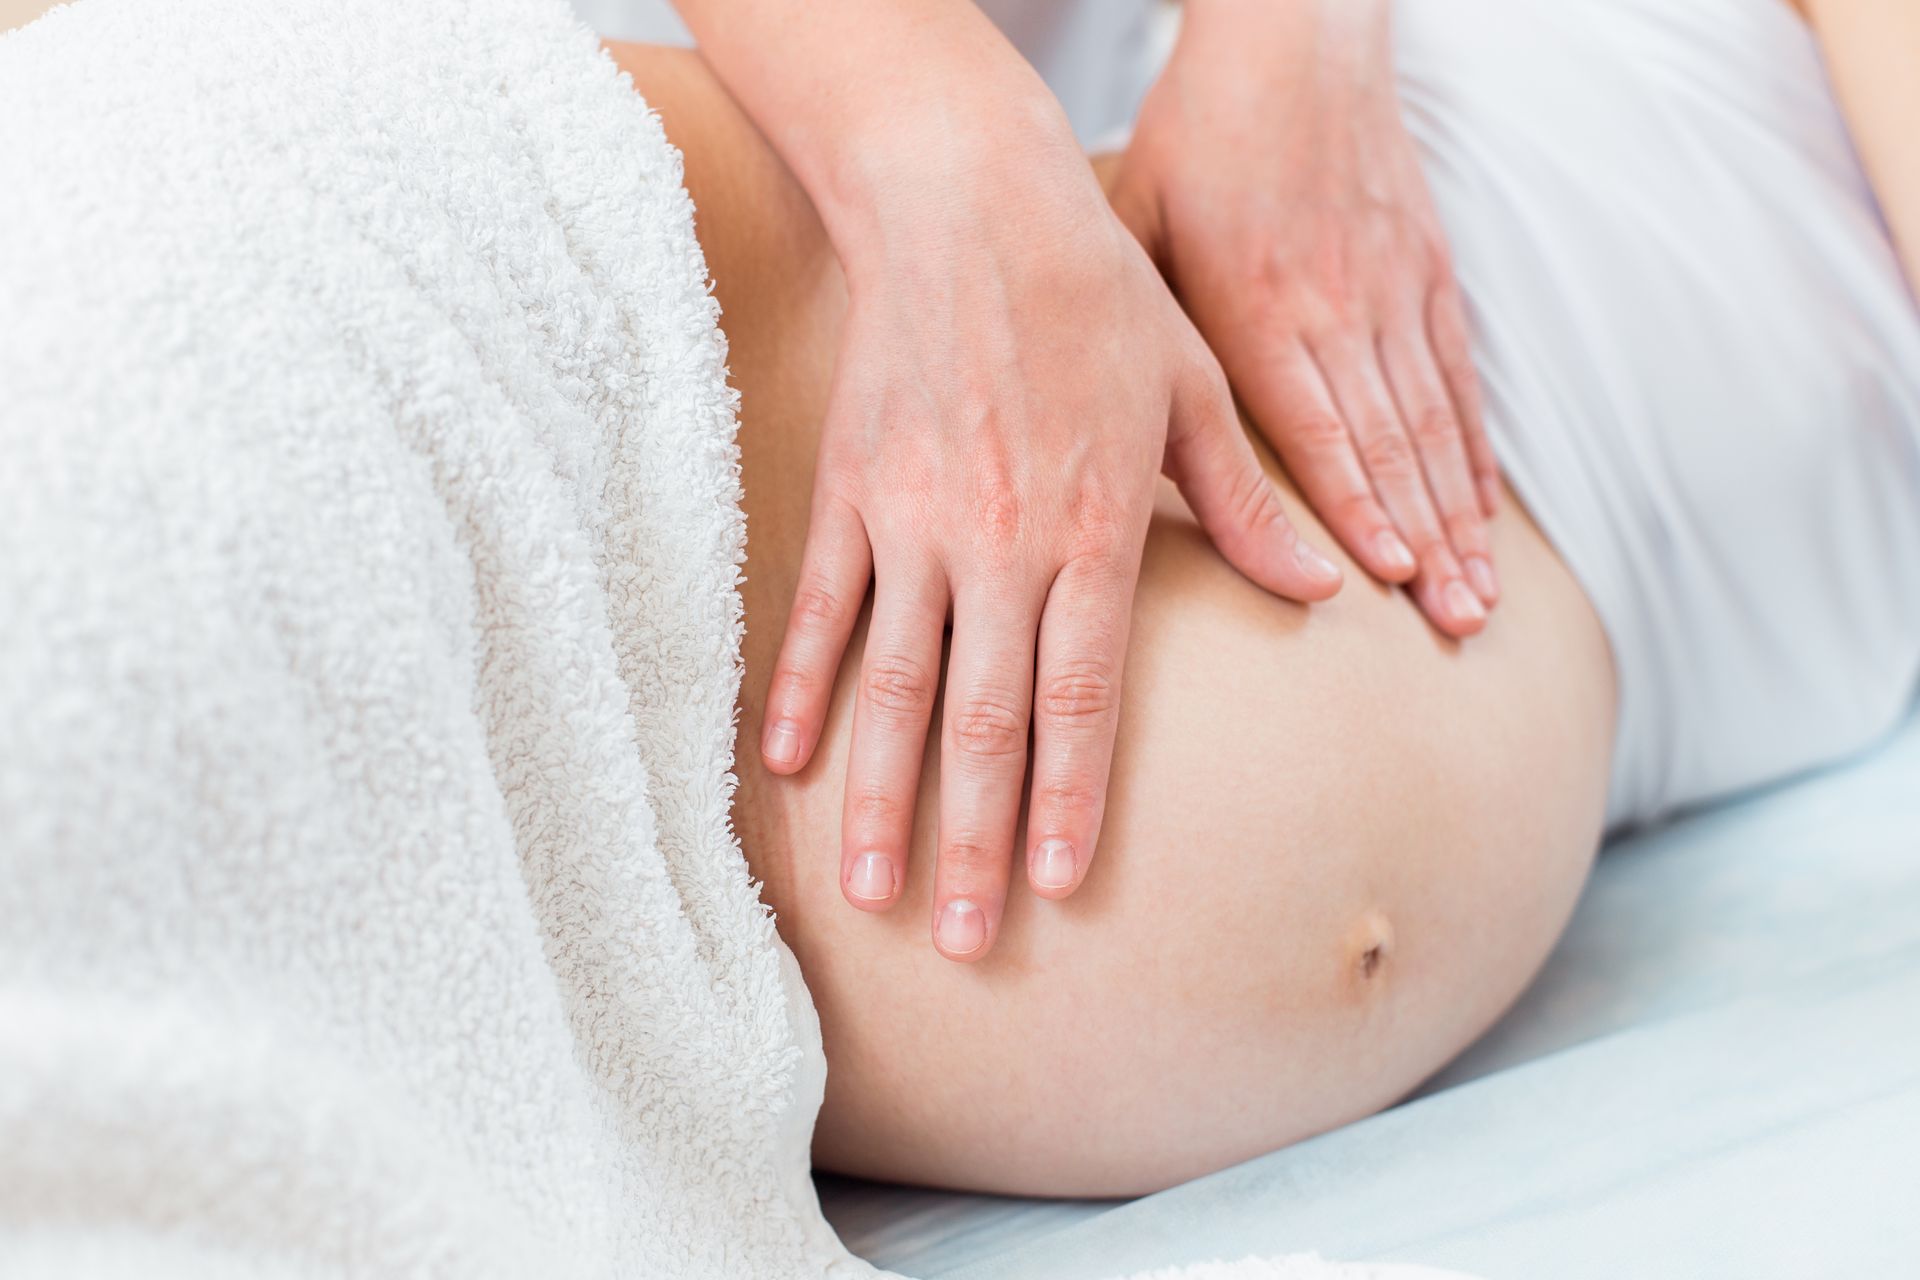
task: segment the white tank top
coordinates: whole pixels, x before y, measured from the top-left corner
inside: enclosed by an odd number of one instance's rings
[[[1084,146],[1108,146],[1124,135],[1157,68],[1172,32],[1172,10],[1160,0],[978,0],[980,8],[992,18],[1042,75],[1061,102]],[[691,44],[690,36],[668,0],[572,0],[584,19],[603,37],[668,44]]]
[[[1609,635],[1619,679],[1619,720],[1608,815],[1614,826],[1643,822],[1862,751],[1907,715],[1920,673],[1920,320],[1806,25],[1779,0],[1570,0],[1519,6],[1504,0],[1398,0],[1395,11],[1400,90],[1471,311],[1490,433],[1508,478],[1585,589]]]

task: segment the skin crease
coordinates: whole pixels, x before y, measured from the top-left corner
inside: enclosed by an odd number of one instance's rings
[[[776,774],[807,769],[872,583],[842,806],[841,885],[853,906],[886,912],[900,900],[919,809],[936,806],[934,945],[950,960],[978,962],[996,945],[1011,876],[1024,865],[1033,891],[1059,898],[1074,892],[1100,851],[1133,599],[1160,473],[1173,480],[1219,553],[1253,583],[1292,601],[1323,601],[1340,588],[1341,571],[1301,538],[1241,430],[1221,365],[1087,169],[1060,108],[1035,73],[970,0],[675,0],[711,67],[804,189],[846,274],[848,303],[825,397],[802,562],[761,723],[761,759]],[[1385,285],[1406,263],[1342,238],[1355,201],[1414,211],[1423,252],[1438,235],[1389,91],[1354,94],[1332,79],[1322,87],[1309,103],[1256,102],[1262,115],[1292,106],[1304,129],[1345,144],[1288,151],[1265,183],[1215,190],[1243,226],[1258,223],[1275,191],[1300,186],[1326,198],[1323,218],[1293,220],[1310,234],[1248,246],[1163,199],[1166,260],[1180,264],[1194,245],[1253,253],[1281,276],[1338,252],[1350,266],[1334,285],[1361,290],[1338,330],[1318,331],[1321,370],[1342,380],[1338,406],[1296,388],[1267,422],[1313,464],[1302,472],[1371,569],[1394,581],[1414,576],[1416,561],[1387,521],[1398,518],[1419,555],[1414,597],[1448,635],[1476,633],[1498,593],[1460,424],[1436,370],[1461,368],[1458,316],[1446,311],[1436,332],[1457,342],[1429,353],[1424,310],[1388,307],[1435,291],[1444,256],[1425,251],[1405,293]],[[1186,41],[1157,103],[1206,99],[1211,84],[1274,85],[1281,52],[1377,85],[1388,79],[1385,0],[1290,0],[1286,23],[1265,19],[1270,1],[1194,0],[1189,24],[1210,38]],[[1135,206],[1186,184],[1180,146],[1139,147],[1126,163]],[[947,762],[935,796],[917,794],[930,725]],[[1259,329],[1254,368],[1297,345],[1293,332]],[[1417,431],[1376,390],[1375,329],[1386,369]],[[1400,163],[1374,172],[1351,161],[1397,139]],[[1239,293],[1248,273],[1213,271],[1182,280]],[[1463,568],[1426,496],[1425,465],[1467,566]],[[1234,305],[1269,310],[1274,299],[1251,285]],[[1198,309],[1227,331],[1243,328],[1233,311]],[[1385,510],[1371,499],[1355,451],[1381,486]],[[1264,53],[1236,65],[1222,49]]]
[[[820,1012],[829,1072],[813,1153],[821,1167],[888,1179],[1033,1195],[1123,1195],[1153,1190],[1367,1114],[1401,1096],[1483,1030],[1526,984],[1566,920],[1598,839],[1611,738],[1612,668],[1598,622],[1575,584],[1510,494],[1488,532],[1503,569],[1503,604],[1487,632],[1465,647],[1440,638],[1404,594],[1371,584],[1344,558],[1348,589],[1311,610],[1273,598],[1227,566],[1169,486],[1157,495],[1128,635],[1127,684],[1100,860],[1078,894],[1053,902],[1016,888],[998,947],[975,965],[953,965],[927,946],[941,744],[929,740],[901,908],[881,915],[852,910],[842,896],[836,860],[863,627],[829,699],[820,748],[808,768],[785,778],[760,767],[753,735],[799,570],[821,427],[848,302],[837,260],[805,193],[694,54],[611,45],[682,151],[743,402],[740,438],[749,533],[737,833]],[[1324,532],[1289,488],[1286,512],[1312,538]]]

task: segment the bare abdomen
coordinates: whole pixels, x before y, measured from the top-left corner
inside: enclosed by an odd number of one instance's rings
[[[1121,731],[1102,841],[1083,887],[1063,903],[1035,900],[1018,874],[992,953],[968,966],[938,957],[929,938],[938,742],[931,742],[904,898],[885,916],[858,912],[840,897],[838,840],[857,635],[815,761],[794,779],[774,779],[757,762],[761,705],[804,545],[812,467],[846,298],[834,259],[803,192],[697,59],[686,52],[613,46],[681,149],[742,397],[741,444],[749,532],[737,830],[820,1011],[829,1071],[814,1153],[823,1167],[899,1180],[1039,1195],[1120,1195],[1158,1188],[1368,1113],[1404,1093],[1480,1032],[1530,978],[1563,925],[1597,843],[1612,729],[1613,676],[1601,630],[1583,595],[1511,496],[1493,531],[1504,596],[1486,632],[1462,648],[1440,640],[1401,595],[1372,586],[1348,560],[1343,593],[1311,611],[1265,596],[1222,563],[1169,492],[1149,538],[1128,658]],[[1289,515],[1323,549],[1335,543],[1290,494]]]
[[[942,960],[929,944],[938,740],[932,742],[906,895],[885,917],[857,912],[837,886],[841,793],[852,693],[843,679],[821,753],[801,779],[778,781],[748,763],[736,814],[746,847],[820,1010],[830,1073],[814,1151],[821,1166],[869,1176],[1023,1194],[1124,1195],[1166,1186],[1364,1115],[1399,1097],[1471,1041],[1526,984],[1564,924],[1599,837],[1614,690],[1604,640],[1583,596],[1523,515],[1502,517],[1497,548],[1506,592],[1487,634],[1461,648],[1439,640],[1403,597],[1368,585],[1349,563],[1349,587],[1332,603],[1307,610],[1266,597],[1225,567],[1182,513],[1170,509],[1151,535],[1128,661],[1123,722],[1103,840],[1084,888],[1064,903],[1039,900],[1016,879],[995,951],[972,966]],[[777,609],[749,612],[749,627],[780,625]],[[748,670],[748,689],[764,689],[765,658]]]

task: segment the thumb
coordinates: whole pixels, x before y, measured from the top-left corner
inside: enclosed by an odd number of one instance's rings
[[[1222,375],[1213,367],[1177,385],[1171,411],[1164,472],[1176,483],[1203,528],[1224,558],[1251,581],[1278,595],[1301,602],[1321,601],[1338,592],[1343,578],[1338,566],[1300,539],[1242,429]]]

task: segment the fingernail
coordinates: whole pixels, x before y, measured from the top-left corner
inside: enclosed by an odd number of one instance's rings
[[[1443,593],[1443,602],[1449,614],[1457,620],[1464,622],[1484,622],[1486,612],[1480,600],[1463,580],[1455,579],[1448,583]]]
[[[1030,858],[1030,878],[1037,887],[1053,890],[1070,887],[1073,883],[1076,869],[1074,853],[1071,845],[1061,839],[1047,839],[1037,846]]]
[[[895,875],[892,860],[880,852],[868,852],[861,855],[854,861],[848,877],[848,889],[852,895],[864,901],[876,902],[892,898],[895,885]]]
[[[1305,542],[1298,542],[1295,547],[1295,557],[1298,564],[1309,576],[1325,579],[1333,579],[1341,576],[1338,567],[1327,558]]]
[[[1474,590],[1486,604],[1490,604],[1498,597],[1498,584],[1491,564],[1482,556],[1469,556],[1464,563],[1465,572]]]
[[[801,746],[800,726],[792,720],[783,719],[774,722],[767,727],[763,743],[763,754],[769,760],[780,765],[791,765],[798,762]]]
[[[1382,532],[1375,538],[1374,545],[1377,557],[1390,572],[1411,572],[1416,566],[1416,561],[1411,551],[1398,536],[1390,532]]]
[[[942,951],[952,956],[965,956],[981,948],[986,938],[986,925],[984,914],[977,905],[964,898],[957,898],[949,901],[942,909],[936,931],[936,939]]]

